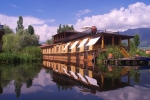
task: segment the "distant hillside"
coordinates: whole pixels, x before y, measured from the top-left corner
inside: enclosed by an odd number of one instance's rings
[[[123,32],[120,32],[120,34],[132,35],[139,34],[140,38],[140,46],[150,46],[150,28],[139,28],[137,29],[129,29]]]

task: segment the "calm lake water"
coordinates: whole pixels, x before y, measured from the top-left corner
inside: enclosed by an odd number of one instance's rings
[[[137,67],[139,66],[132,67],[126,66],[122,67],[118,66],[113,66],[93,65],[82,63],[84,64],[68,64],[60,63],[56,62],[44,61],[42,65],[37,64],[13,65],[0,65],[0,100],[150,100],[150,67]]]

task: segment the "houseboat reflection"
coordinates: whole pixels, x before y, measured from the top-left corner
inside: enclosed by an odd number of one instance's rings
[[[72,63],[53,61],[48,61],[44,60],[43,63],[43,67],[53,70],[53,80],[59,87],[60,90],[60,86],[64,88],[65,86],[65,89],[70,88],[71,90],[71,87],[76,86],[81,87],[81,92],[90,92],[95,95],[96,91],[107,91],[115,89],[122,88],[126,86],[130,86],[130,79],[129,72],[130,68],[113,68],[110,66],[109,65],[107,71],[102,71],[104,70],[99,68],[95,65],[94,65],[90,62],[85,62],[83,61],[78,64],[76,63]],[[122,82],[121,79],[122,76],[128,76],[128,81],[126,82]],[[117,72],[118,70],[118,72],[116,75],[113,71],[113,70]],[[111,76],[112,73],[112,78]],[[105,68],[107,68],[106,66]],[[114,77],[113,75],[114,73]],[[89,65],[91,66],[88,66]]]

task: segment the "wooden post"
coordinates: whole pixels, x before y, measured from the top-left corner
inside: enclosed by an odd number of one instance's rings
[[[104,48],[104,36],[102,34],[102,41],[101,48]]]
[[[105,76],[101,75],[101,87],[103,87],[104,83],[104,77]]]
[[[121,37],[119,37],[119,44],[121,47]]]

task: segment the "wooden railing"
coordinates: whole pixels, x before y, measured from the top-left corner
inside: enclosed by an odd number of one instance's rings
[[[93,45],[93,50],[96,50],[101,48],[101,45]]]

